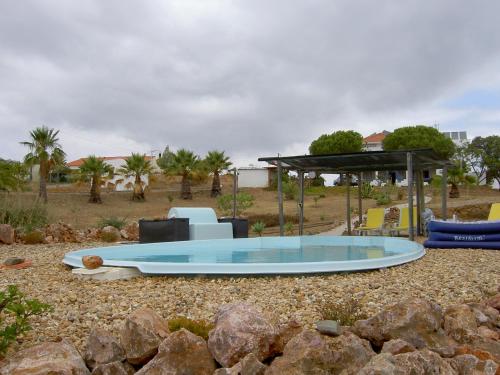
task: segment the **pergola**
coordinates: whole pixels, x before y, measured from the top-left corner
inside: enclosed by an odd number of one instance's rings
[[[369,171],[408,171],[408,207],[414,207],[413,196],[414,184],[416,188],[417,226],[417,233],[422,234],[423,230],[421,214],[425,207],[424,192],[423,170],[430,169],[442,169],[442,188],[441,192],[442,216],[446,221],[447,211],[447,168],[453,165],[450,160],[440,156],[432,149],[413,149],[413,150],[379,151],[334,154],[263,157],[258,159],[278,167],[278,200],[280,231],[280,235],[284,236],[284,222],[282,184],[282,169],[296,171],[298,175],[300,191],[299,196],[299,235],[303,235],[304,219],[304,174],[310,172],[342,174],[346,176],[347,186],[347,207],[346,214],[348,235],[352,232],[351,223],[350,194],[350,175],[358,174],[358,181],[362,182],[362,173]],[[409,208],[409,239],[414,240],[414,223],[413,210]],[[361,190],[358,186],[358,201],[360,218],[362,214]]]

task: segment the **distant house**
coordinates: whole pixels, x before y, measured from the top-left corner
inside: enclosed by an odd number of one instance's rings
[[[390,134],[390,132],[383,130],[385,131],[383,131],[379,133],[374,133],[364,138],[363,141],[364,145],[363,146],[363,151],[382,151],[383,149],[383,141],[388,134]]]
[[[103,186],[116,191],[132,191],[135,179],[134,176],[128,177],[118,174],[118,170],[124,165],[128,156],[112,156],[110,157],[101,157],[105,162],[114,168],[115,174],[112,179],[106,179]],[[81,158],[67,163],[68,168],[72,170],[78,170],[80,166],[85,162],[85,158]],[[145,156],[145,159],[151,162],[154,171],[160,171],[160,170],[156,162],[156,158],[151,156]],[[141,177],[144,187],[149,185],[149,175],[142,175]]]
[[[277,168],[273,166],[265,167],[260,167],[250,166],[246,167],[238,168],[238,187],[245,188],[265,188],[270,186],[275,178]]]

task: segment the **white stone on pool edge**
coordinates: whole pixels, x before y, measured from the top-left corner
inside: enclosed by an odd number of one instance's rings
[[[128,279],[139,276],[144,275],[136,268],[114,267],[99,267],[99,268],[90,270],[85,268],[76,268],[72,270],[72,274],[80,278],[97,280],[108,281],[123,279]]]

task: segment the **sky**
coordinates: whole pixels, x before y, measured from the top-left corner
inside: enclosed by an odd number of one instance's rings
[[[29,139],[29,130],[43,125],[60,130],[59,137],[69,161],[89,155],[113,156],[162,151],[168,145],[171,149],[188,148],[203,156],[209,150],[224,150],[238,166],[256,164],[259,156],[306,154],[310,142],[322,134],[351,129],[365,135],[415,124],[438,125],[441,131],[467,131],[469,138],[500,133],[500,1],[402,0],[355,1],[349,0],[162,0],[155,1],[107,0],[66,1],[54,0],[18,1],[0,0],[0,157],[20,160],[28,150],[18,143]]]

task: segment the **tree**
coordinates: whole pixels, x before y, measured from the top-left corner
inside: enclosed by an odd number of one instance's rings
[[[166,170],[170,167],[169,166],[172,162],[174,154],[175,153],[171,152],[169,146],[166,146],[163,152],[159,158],[157,160],[157,164],[161,169]]]
[[[64,163],[65,154],[59,142],[58,135],[59,131],[43,126],[30,131],[30,141],[20,143],[29,148],[30,152],[25,157],[25,164],[30,165],[39,164],[39,173],[40,177],[39,188],[39,192],[38,196],[42,198],[45,203],[47,203],[47,180],[51,169],[56,166]]]
[[[435,128],[422,125],[416,125],[418,126],[413,126],[398,128],[394,132],[387,135],[383,141],[383,147],[385,151],[396,150],[406,150],[424,148],[431,148],[442,157],[449,158],[453,156],[455,152],[455,146],[452,140],[441,133]]]
[[[28,176],[28,172],[26,167],[23,163],[11,161],[0,159],[0,190],[9,191],[17,191],[22,190],[26,182]]]
[[[169,174],[182,176],[181,189],[181,198],[186,199],[192,199],[191,186],[191,180],[193,173],[197,171],[201,166],[201,162],[198,156],[191,151],[184,149],[179,149],[173,156],[170,162],[165,169],[165,172]]]
[[[213,151],[209,151],[204,161],[205,165],[209,172],[213,174],[212,186],[211,191],[211,197],[216,197],[221,194],[220,178],[220,174],[223,170],[227,170],[231,165],[230,158],[225,155],[224,151],[219,151],[215,150]]]
[[[132,200],[137,200],[141,201],[145,199],[144,191],[141,177],[144,175],[148,175],[152,173],[153,168],[149,160],[146,159],[146,154],[132,153],[132,155],[125,160],[125,164],[119,169],[119,173],[127,177],[134,177],[135,179],[133,189]]]
[[[99,158],[94,155],[91,155],[85,159],[83,163],[80,167],[80,171],[81,177],[87,180],[90,179],[91,183],[89,203],[102,203],[100,192],[101,192],[101,184],[103,176],[107,175],[111,178],[114,172],[114,168],[110,165],[106,163],[103,159]]]
[[[475,175],[478,184],[484,181],[490,183],[495,179],[500,183],[500,136],[493,135],[495,136],[481,137],[477,137],[475,138],[463,148],[462,152],[464,161]]]
[[[460,166],[460,162],[456,160],[456,166],[448,170],[448,182],[451,186],[449,194],[449,198],[460,198],[460,192],[458,186],[461,185],[469,185],[473,184],[477,181],[474,177],[467,174],[468,170],[464,166]]]
[[[331,134],[324,134],[312,142],[309,148],[310,154],[315,155],[339,153],[345,153],[358,152],[362,151],[363,143],[363,138],[361,134],[351,130],[346,131],[338,131]]]

